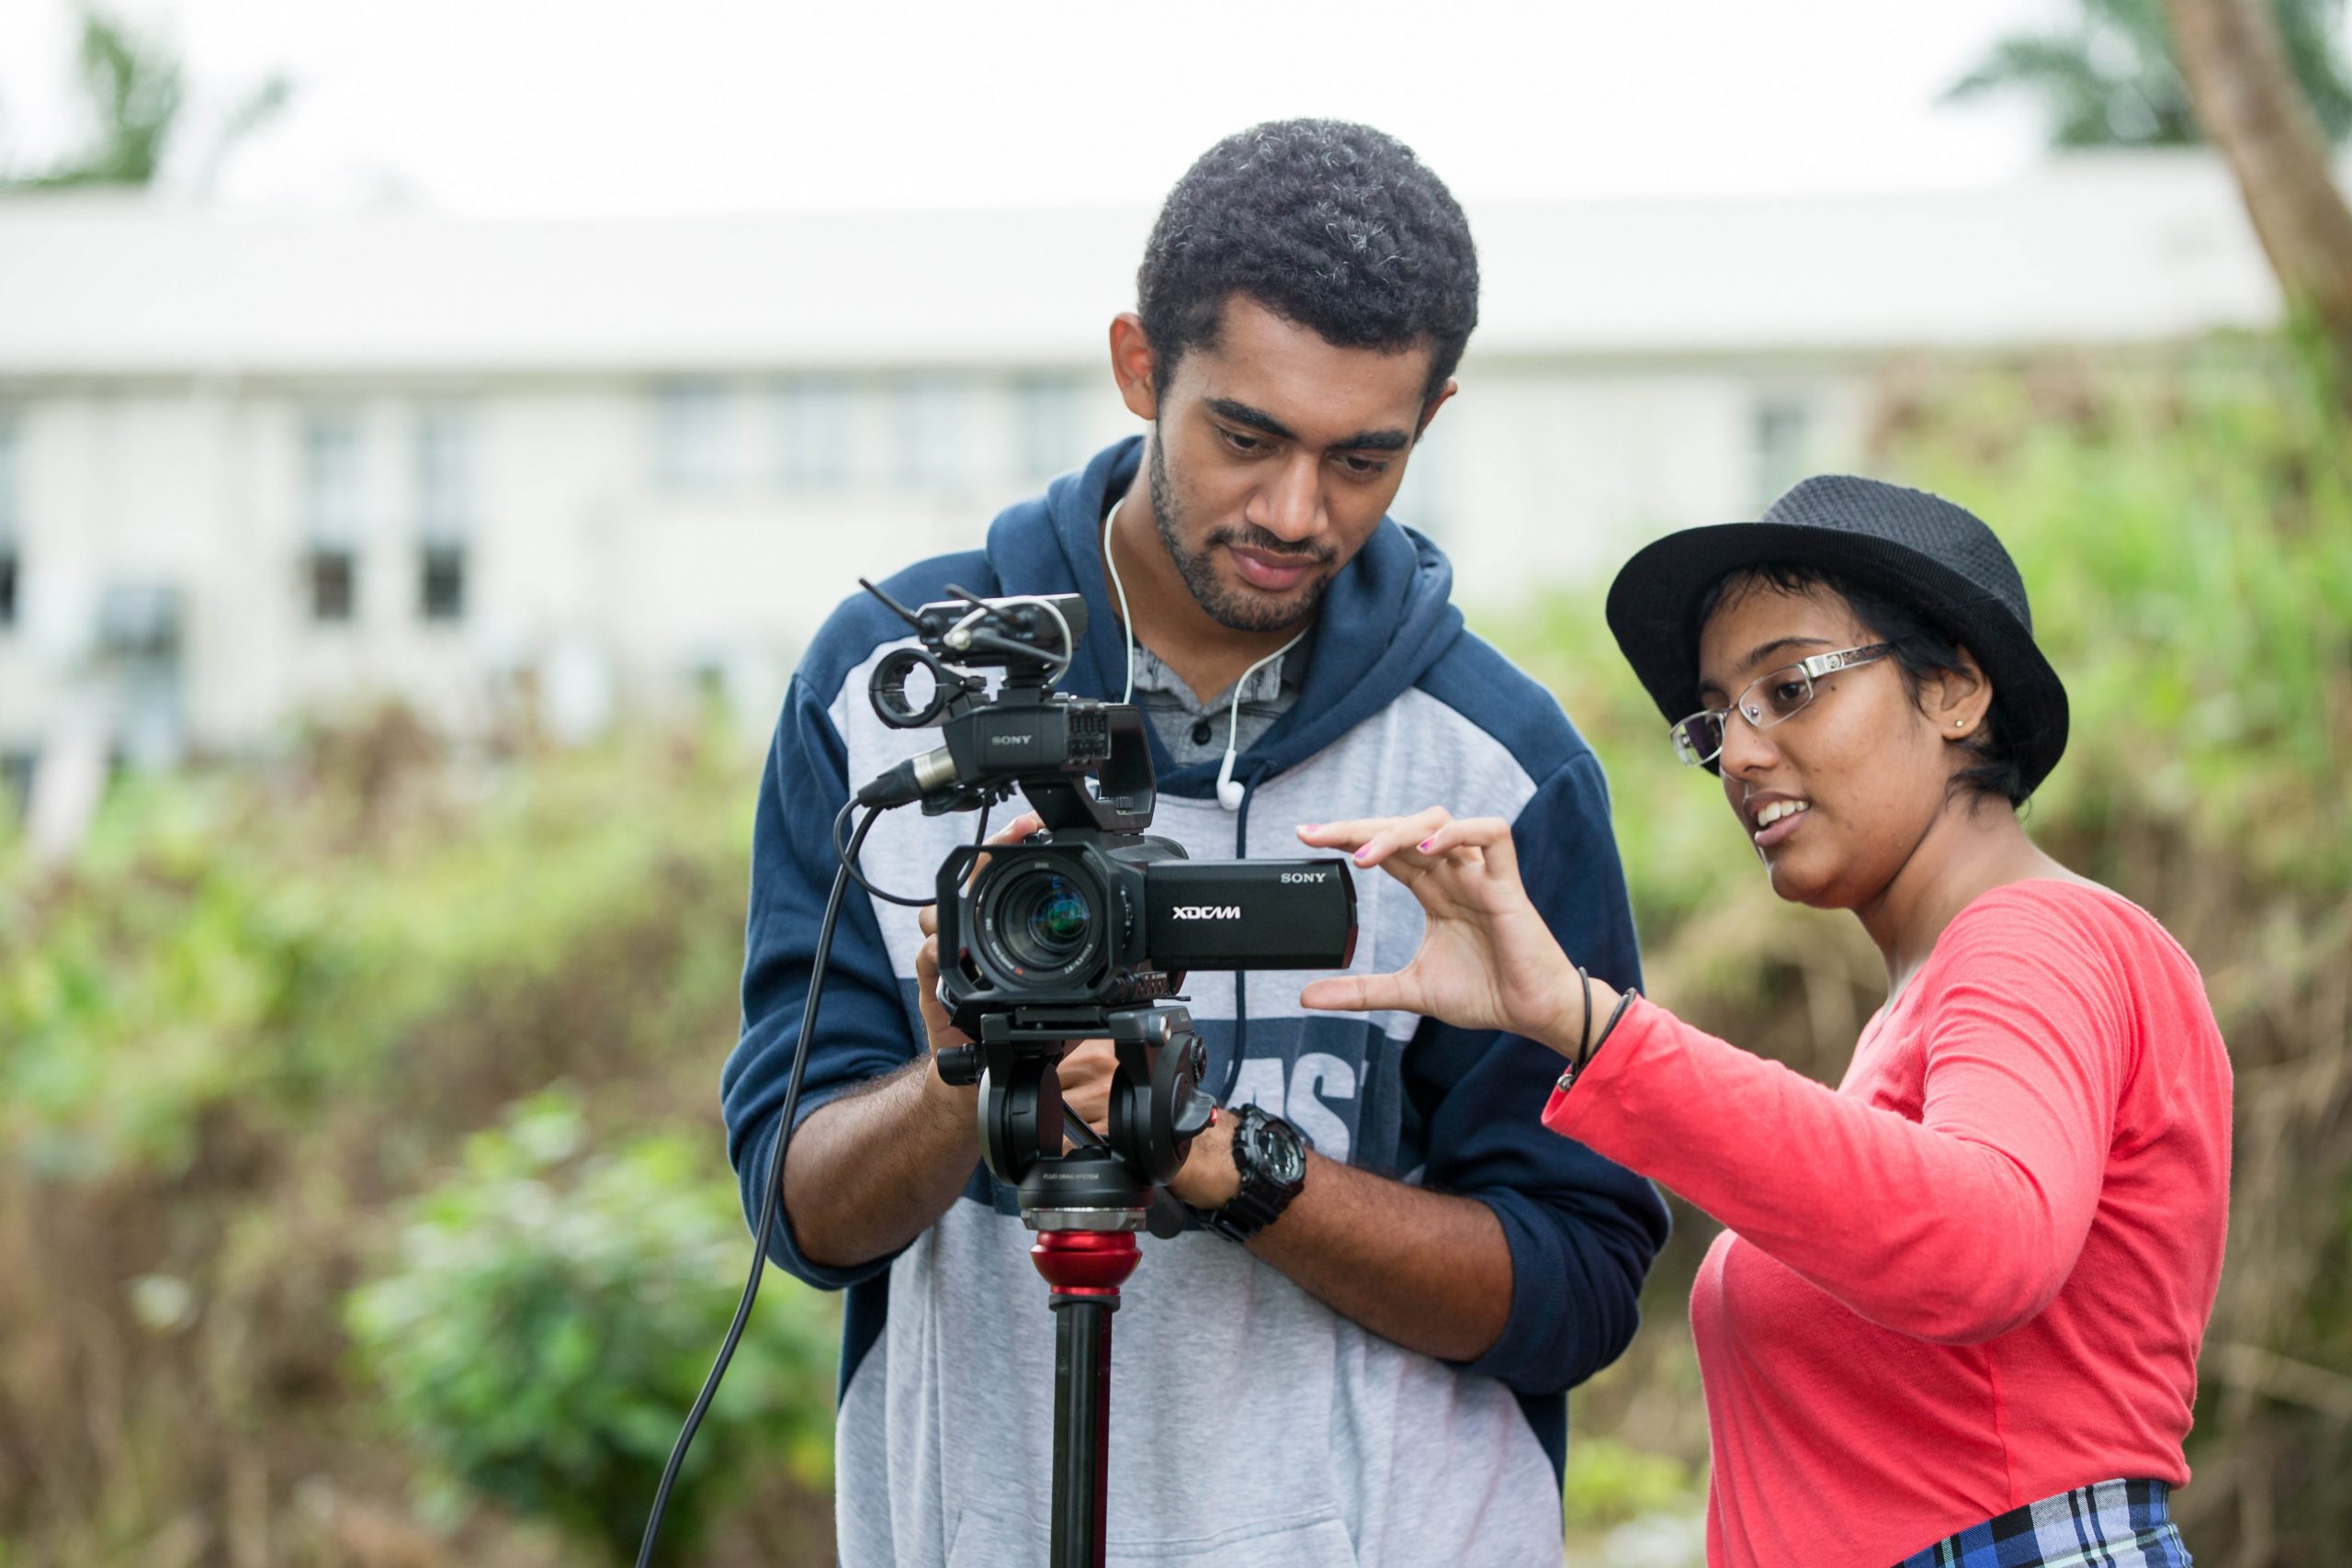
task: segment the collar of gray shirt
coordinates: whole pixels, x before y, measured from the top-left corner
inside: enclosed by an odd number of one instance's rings
[[[1144,711],[1173,761],[1180,766],[1221,758],[1227,743],[1228,715],[1232,714],[1237,687],[1232,684],[1204,702],[1196,697],[1184,680],[1140,641],[1133,654],[1134,702]],[[1277,659],[1249,673],[1238,682],[1239,712],[1230,738],[1238,750],[1245,750],[1294,706],[1303,687],[1315,636],[1311,633]]]

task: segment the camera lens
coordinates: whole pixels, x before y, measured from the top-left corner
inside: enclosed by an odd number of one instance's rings
[[[988,922],[1000,943],[1003,958],[1023,971],[1061,971],[1082,957],[1092,945],[1095,934],[1095,914],[1080,885],[1048,863],[1014,867],[989,900],[993,919]]]
[[[1041,870],[1022,877],[1006,894],[1003,905],[1008,952],[1025,968],[1058,968],[1081,952],[1091,930],[1091,912],[1083,897],[1066,877]]]
[[[1030,911],[1031,933],[1042,942],[1056,946],[1073,943],[1083,935],[1087,925],[1088,912],[1082,900],[1067,889],[1057,889]]]

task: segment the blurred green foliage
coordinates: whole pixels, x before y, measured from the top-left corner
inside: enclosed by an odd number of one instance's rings
[[[1978,495],[2012,545],[2035,600],[2038,633],[2066,680],[2078,719],[2066,761],[2035,806],[2038,822],[2086,841],[2134,816],[2161,825],[2196,856],[2227,862],[2248,885],[2328,898],[2352,886],[2352,812],[2339,780],[2352,706],[2352,478],[2340,425],[2290,376],[2244,367],[2165,385],[2104,391],[2090,380],[2044,389],[1979,383],[1947,402],[1905,452],[1911,471],[1929,487]],[[2093,874],[2128,877],[2131,869],[2112,858]]]
[[[188,141],[190,96],[181,52],[167,29],[152,28],[109,14],[86,1],[74,6],[78,26],[77,93],[91,126],[84,146],[39,171],[20,168],[6,145],[0,143],[0,198],[13,190],[45,190],[96,186],[145,186],[155,183],[169,152]],[[280,116],[294,93],[290,79],[277,73],[244,93],[215,127],[198,175],[198,187],[210,186],[223,159],[243,141]]]
[[[201,1561],[576,1562],[534,1519],[613,1540],[632,1530],[739,1292],[751,1246],[720,1153],[716,1074],[734,1034],[753,755],[723,736],[637,731],[586,751],[515,750],[457,757],[399,709],[301,737],[275,761],[120,782],[73,864],[41,869],[0,843],[0,1455],[86,1432],[40,1468],[0,1460],[0,1537],[38,1564],[181,1562],[179,1530]],[[822,1539],[837,1311],[830,1300],[771,1280],[732,1381],[708,1419],[686,1513],[728,1502],[726,1526],[786,1553]],[[711,1562],[749,1560],[720,1529]],[[554,1081],[574,1086],[560,1103],[530,1099]]]
[[[1564,1495],[1566,1524],[1571,1530],[1603,1530],[1658,1513],[1691,1510],[1700,1504],[1700,1479],[1692,1465],[1672,1455],[1640,1451],[1606,1434],[1579,1434],[1570,1447],[1566,1469]]]
[[[2045,8],[2056,27],[2003,36],[1945,95],[1948,102],[2003,95],[2038,98],[2050,144],[2060,149],[2188,145],[2204,141],[2178,66],[2165,0],[2074,0],[2070,5]],[[2339,145],[2352,133],[2352,86],[2339,49],[2343,0],[2269,0],[2284,54],[2324,137]]]
[[[588,1123],[577,1096],[555,1089],[518,1104],[503,1125],[468,1139],[462,1173],[417,1201],[392,1269],[353,1293],[347,1322],[394,1433],[426,1454],[444,1475],[519,1512],[558,1518],[624,1562],[636,1545],[662,1465],[736,1304],[725,1283],[747,1263],[748,1232],[713,1141],[673,1133],[639,1137],[608,1153],[587,1153]],[[780,1463],[810,1490],[831,1487],[831,1386],[839,1328],[831,1312],[784,1298],[810,1292],[779,1273],[770,1279],[671,1497],[664,1534],[683,1549],[701,1535],[712,1506],[748,1471]]]
[[[70,872],[49,881],[0,859],[0,1146],[35,1174],[92,1178],[127,1168],[187,1168],[207,1111],[234,1102],[241,1115],[298,1123],[325,1101],[390,1088],[411,1066],[418,1037],[458,1012],[494,1013],[572,965],[599,940],[662,908],[665,894],[708,876],[739,880],[746,810],[730,800],[738,780],[725,760],[707,749],[639,758],[620,745],[546,765],[442,774],[429,739],[395,713],[359,731],[322,739],[317,753],[259,780],[238,773],[125,781]],[[740,933],[684,931],[692,969],[650,976],[701,1007],[730,989]],[[608,1016],[600,1032],[634,1021]]]

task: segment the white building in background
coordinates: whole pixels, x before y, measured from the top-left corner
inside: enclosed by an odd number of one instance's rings
[[[559,732],[593,732],[619,704],[673,702],[714,690],[764,720],[804,639],[856,578],[978,541],[997,509],[1134,426],[1108,382],[1105,324],[1131,298],[1148,210],[729,218],[694,221],[489,223],[405,211],[266,215],[91,196],[0,200],[0,760],[20,780],[73,737],[134,761],[263,745],[292,716],[396,693],[464,731],[526,693]],[[1913,354],[2158,342],[2276,319],[2277,295],[2225,174],[2204,156],[2176,154],[2063,162],[2009,187],[1936,195],[1705,204],[1586,203],[1473,209],[1484,272],[1483,317],[1453,402],[1415,459],[1397,513],[1443,543],[1474,606],[1605,565],[1663,527],[1746,515],[1792,476],[1855,459],[1875,378]]]

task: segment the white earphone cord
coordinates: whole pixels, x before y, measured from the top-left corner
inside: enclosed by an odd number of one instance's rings
[[[1127,601],[1111,549],[1112,529],[1119,506],[1114,503],[1105,513],[1102,538],[1102,550],[1105,566],[1117,598],[1125,641],[1125,683],[1121,700],[1123,705],[1131,702],[1133,694],[1133,667],[1134,636]]]
[[[1228,743],[1220,769],[1217,786],[1219,802],[1227,810],[1238,811],[1245,788],[1232,778],[1238,757],[1238,719],[1243,687],[1250,677],[1266,665],[1281,658],[1306,635],[1302,631],[1281,648],[1251,666],[1236,682],[1228,717]]]
[[[1284,645],[1250,666],[1235,683],[1228,716],[1228,743],[1218,773],[1217,794],[1220,805],[1229,810],[1239,810],[1243,787],[1232,779],[1238,758],[1238,720],[1242,691],[1250,676],[1296,646],[1307,633],[1304,629]],[[1102,548],[1107,572],[1118,601],[1125,639],[1125,682],[1121,702],[1131,703],[1133,695],[1133,662],[1135,641],[1128,604],[1111,547],[1113,527],[1119,507],[1115,503],[1105,514]]]

